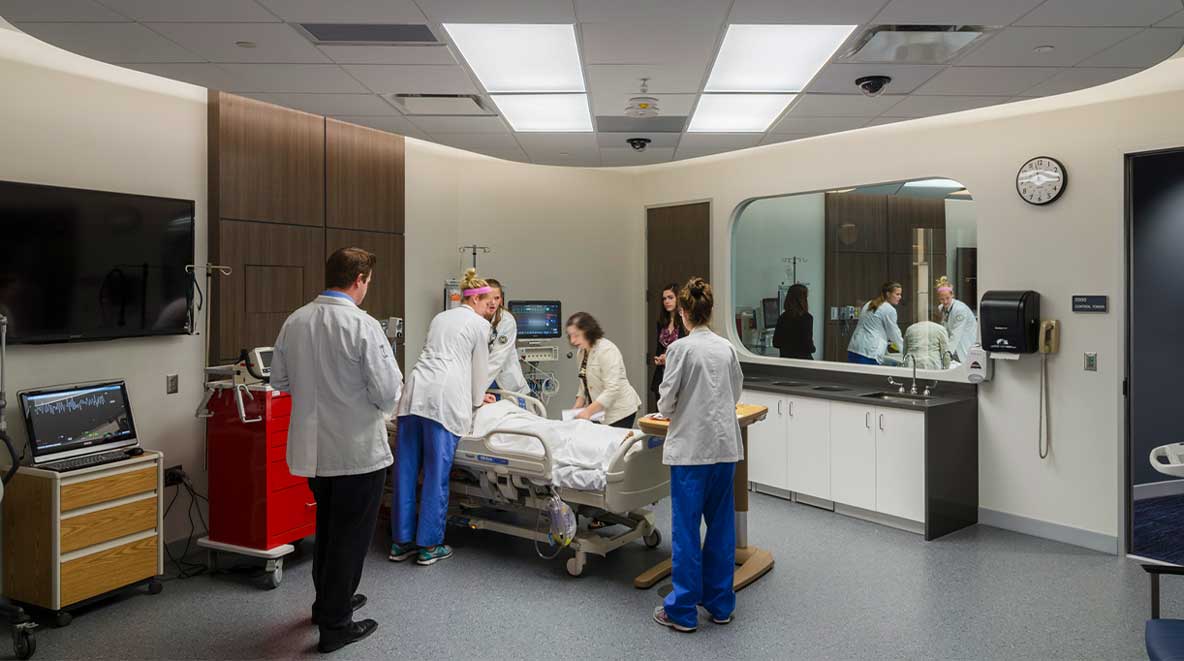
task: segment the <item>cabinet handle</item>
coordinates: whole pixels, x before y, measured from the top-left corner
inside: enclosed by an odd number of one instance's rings
[[[777,412],[779,416],[782,415],[782,400],[778,400],[777,405]]]
[[[870,429],[871,429],[870,418],[871,412],[869,412],[871,411],[865,412],[865,428]]]
[[[793,407],[794,403],[792,399],[788,403],[788,413],[790,417],[793,417]]]
[[[884,425],[884,414],[880,414],[879,417],[879,428],[882,432],[883,431],[885,430]]]

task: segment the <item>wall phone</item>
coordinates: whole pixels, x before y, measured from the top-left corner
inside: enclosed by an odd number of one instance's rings
[[[1038,351],[1042,354],[1048,354],[1059,352],[1060,331],[1060,324],[1058,320],[1041,320],[1038,335]]]
[[[1041,356],[1041,366],[1039,391],[1038,442],[1038,454],[1042,460],[1049,456],[1051,449],[1051,437],[1048,408],[1049,391],[1048,387],[1047,354],[1057,353],[1059,349],[1060,335],[1060,324],[1058,320],[1041,320],[1037,336],[1037,349]]]

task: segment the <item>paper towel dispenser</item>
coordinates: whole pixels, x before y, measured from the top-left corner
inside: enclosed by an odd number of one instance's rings
[[[1017,354],[1037,352],[1038,347],[1038,332],[1040,321],[1040,296],[1036,291],[988,291],[982,297],[979,310],[982,345],[987,352]]]

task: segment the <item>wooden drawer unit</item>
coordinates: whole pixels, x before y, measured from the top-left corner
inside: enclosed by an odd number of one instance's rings
[[[26,467],[21,468],[7,489],[3,503],[4,594],[15,600],[58,612],[86,600],[164,574],[162,541],[163,487],[162,454],[149,451],[127,460],[64,473]]]

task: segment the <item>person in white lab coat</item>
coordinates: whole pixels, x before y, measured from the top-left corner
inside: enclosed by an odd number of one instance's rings
[[[530,394],[530,388],[523,374],[516,345],[517,337],[517,321],[505,306],[505,293],[502,285],[497,279],[489,278],[485,280],[493,290],[490,305],[495,310],[491,320],[492,330],[489,346],[489,357],[491,380],[495,388],[521,394]]]
[[[946,329],[950,337],[949,346],[953,359],[959,362],[965,362],[970,347],[976,342],[978,327],[977,319],[969,306],[955,297],[955,293],[951,283],[947,277],[943,276],[937,281],[937,288],[939,307],[942,317],[942,324]]]
[[[291,394],[292,408],[287,444],[287,465],[293,475],[307,477],[316,505],[316,539],[312,568],[316,598],[312,607],[312,621],[320,627],[319,651],[328,653],[372,634],[378,624],[373,620],[352,621],[352,612],[366,603],[366,596],[356,593],[383,492],[386,467],[393,464],[383,416],[393,414],[402,389],[402,376],[388,339],[378,321],[358,307],[366,296],[377,259],[371,254],[359,248],[344,248],[330,256],[325,266],[326,291],[288,317],[274,342],[270,386]]]
[[[735,347],[708,327],[713,307],[712,287],[700,277],[690,279],[679,293],[679,311],[689,334],[667,347],[665,375],[660,386],[659,412],[671,419],[664,443],[663,462],[670,466],[672,521],[672,591],[652,614],[656,623],[683,632],[694,632],[698,625],[698,604],[703,606],[717,625],[731,623],[736,603],[733,585],[735,546],[734,476],[737,463],[743,459],[743,445],[736,412],[744,380]],[[701,541],[700,526],[706,520],[706,535]]]
[[[897,320],[895,306],[899,304],[902,298],[902,285],[896,282],[889,282],[882,285],[880,294],[877,298],[866,303],[861,310],[858,322],[848,347],[848,362],[874,365],[882,363],[890,345],[895,345],[899,350],[903,350],[904,342]]]
[[[489,347],[492,287],[477,277],[476,269],[468,269],[462,281],[463,304],[436,315],[430,324],[425,345],[409,376],[399,408],[396,463],[392,471],[394,490],[391,512],[392,545],[388,559],[398,562],[417,556],[417,564],[430,565],[452,556],[452,549],[443,543],[449,496],[449,476],[459,438],[471,431],[473,412],[484,403],[493,401],[493,397],[485,394],[489,382]],[[422,491],[417,489],[422,466]]]

